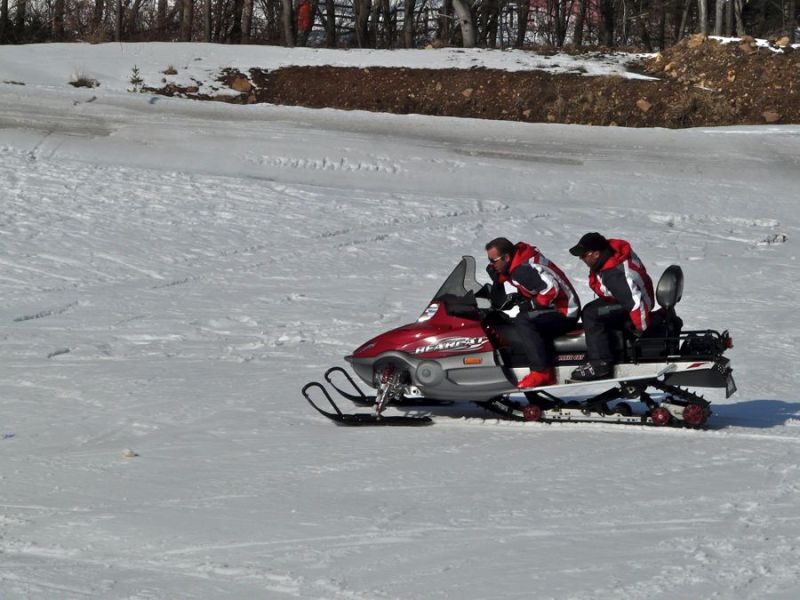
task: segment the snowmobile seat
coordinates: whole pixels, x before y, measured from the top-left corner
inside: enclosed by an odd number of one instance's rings
[[[667,312],[674,311],[675,306],[681,299],[683,291],[684,279],[682,269],[677,265],[670,265],[664,272],[659,280],[656,289],[656,302]]]
[[[578,328],[554,339],[554,345],[556,353],[575,353],[586,352],[587,348],[583,328]]]
[[[683,290],[683,274],[679,265],[670,265],[663,273],[656,287],[656,300],[660,308],[650,313],[650,324],[640,339],[632,339],[634,355],[640,358],[658,358],[678,353],[680,342],[679,338],[684,322],[676,315],[675,306],[681,299]]]
[[[681,299],[683,291],[684,281],[682,270],[679,265],[670,265],[663,273],[656,287],[656,300],[661,309],[653,314],[661,313],[657,329],[653,332],[658,337],[675,337],[679,336],[683,323],[675,311],[675,306]]]

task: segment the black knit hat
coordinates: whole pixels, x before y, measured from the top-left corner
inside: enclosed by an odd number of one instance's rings
[[[597,232],[589,232],[582,236],[578,243],[569,250],[572,255],[580,257],[589,252],[598,250],[601,251],[607,249],[610,245],[608,241],[604,236]]]

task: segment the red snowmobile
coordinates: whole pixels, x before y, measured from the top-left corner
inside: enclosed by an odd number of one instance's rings
[[[569,379],[572,370],[585,361],[586,345],[582,329],[555,339],[557,385],[519,390],[516,383],[529,372],[508,313],[508,303],[493,309],[489,300],[489,286],[479,284],[475,276],[475,258],[465,255],[416,321],[374,337],[345,358],[360,379],[377,392],[368,396],[345,369],[335,366],[324,373],[324,380],[342,397],[359,405],[373,407],[370,413],[343,413],[323,383],[310,381],[301,391],[315,409],[340,425],[427,425],[433,420],[426,415],[383,415],[387,406],[408,407],[472,402],[504,418],[531,421],[594,421],[669,426],[703,427],[711,413],[709,402],[687,388],[724,388],[728,398],[736,391],[729,360],[722,355],[733,345],[728,331],[683,330],[683,323],[674,310],[683,292],[683,273],[676,264],[667,268],[656,286],[656,300],[661,308],[653,313],[653,323],[641,337],[621,331],[615,340],[616,364],[612,378],[581,383]],[[587,397],[587,391],[602,385],[606,390]],[[318,402],[324,399],[334,411],[321,407]]]

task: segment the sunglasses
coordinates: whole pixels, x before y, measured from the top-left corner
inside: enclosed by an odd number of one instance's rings
[[[494,264],[504,258],[505,255],[501,255],[496,258],[492,259],[488,259],[490,263]]]

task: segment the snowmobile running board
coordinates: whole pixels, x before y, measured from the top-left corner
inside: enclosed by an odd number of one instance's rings
[[[433,420],[426,416],[415,417],[409,416],[378,416],[372,413],[361,413],[349,414],[343,413],[335,403],[326,388],[320,382],[311,382],[302,387],[302,393],[312,407],[324,416],[333,421],[338,425],[349,426],[420,426],[433,424]],[[311,388],[318,388],[335,412],[330,412],[319,407],[312,398],[310,392]]]

